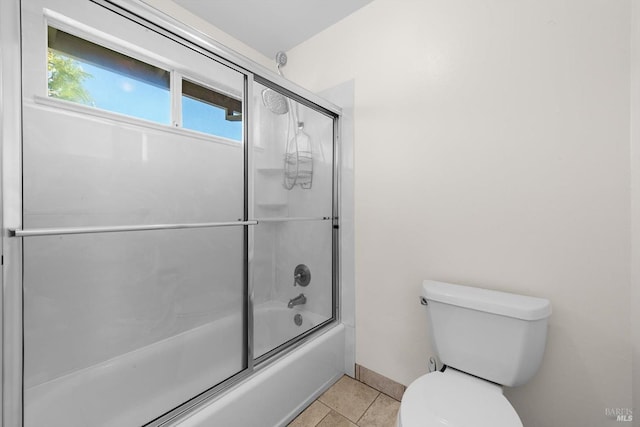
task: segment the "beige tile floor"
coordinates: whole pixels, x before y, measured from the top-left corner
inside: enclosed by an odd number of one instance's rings
[[[290,423],[288,427],[395,427],[397,414],[400,406],[400,402],[366,385],[347,376],[344,376],[301,413],[298,417]]]

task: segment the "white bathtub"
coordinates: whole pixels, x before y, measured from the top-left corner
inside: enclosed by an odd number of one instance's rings
[[[343,375],[345,371],[345,328],[343,324],[337,324],[312,341],[301,346],[267,367],[255,373],[252,377],[180,423],[175,427],[277,427],[285,425]]]
[[[235,349],[242,345],[240,337],[224,333],[229,330],[237,330],[237,322],[241,322],[241,315],[221,319],[121,356],[26,389],[24,395],[25,427],[140,426],[217,383],[230,372],[241,371],[243,362]],[[305,405],[344,372],[344,327],[336,325],[253,375],[180,424],[186,426],[264,427],[281,425],[290,420]],[[294,336],[301,328],[308,329],[323,320],[314,313],[288,309],[283,303],[267,303],[257,307],[255,314],[255,355],[260,355]],[[303,315],[303,324],[299,327],[294,324],[293,316],[297,311]],[[214,351],[218,362],[213,365],[208,356]]]
[[[258,305],[255,311],[254,318],[254,336],[255,344],[254,357],[258,358],[279,345],[284,343],[322,323],[326,319],[318,314],[303,310],[299,306],[292,309],[287,308],[284,302],[277,301],[271,301]],[[302,318],[302,325],[296,325],[294,321],[294,316],[299,313]]]

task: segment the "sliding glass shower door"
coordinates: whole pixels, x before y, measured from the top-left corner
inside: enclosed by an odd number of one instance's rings
[[[265,82],[255,82],[253,88],[253,105],[255,113],[252,127],[255,136],[253,154],[255,192],[254,213],[260,224],[254,231],[254,273],[253,278],[254,300],[254,356],[260,360],[334,318],[335,252],[336,216],[334,210],[334,117]]]
[[[244,124],[243,120],[245,75],[90,2],[40,1],[23,2],[24,52],[23,218],[24,426],[72,427],[142,425],[247,368],[246,329],[246,247],[247,243]]]
[[[171,26],[171,21],[138,13],[139,2],[96,0],[31,0],[21,2],[22,84],[22,141],[2,141],[16,156],[16,179],[3,183],[4,196],[17,214],[8,233],[11,250],[4,253],[7,287],[15,292],[5,329],[16,325],[13,358],[4,360],[6,372],[17,372],[10,394],[15,418],[27,427],[157,426],[254,374],[337,318],[337,254],[338,228],[336,156],[338,109],[310,94],[299,96],[295,87],[281,78],[280,85],[252,72],[244,58],[223,59],[218,48]]]

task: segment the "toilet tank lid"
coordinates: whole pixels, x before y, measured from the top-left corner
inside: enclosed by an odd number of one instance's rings
[[[497,291],[430,280],[423,280],[422,295],[427,301],[435,301],[476,310],[530,321],[548,318],[551,314],[551,304],[549,300],[541,298],[520,295]]]

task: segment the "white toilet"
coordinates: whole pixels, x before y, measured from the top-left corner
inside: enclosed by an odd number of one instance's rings
[[[422,287],[422,303],[426,305],[433,338],[439,358],[446,367],[443,372],[432,372],[417,379],[405,391],[398,416],[398,427],[522,427],[522,423],[514,409],[502,393],[502,386],[518,386],[527,382],[537,371],[541,363],[546,341],[548,317],[551,313],[551,303],[545,299],[426,280]]]

